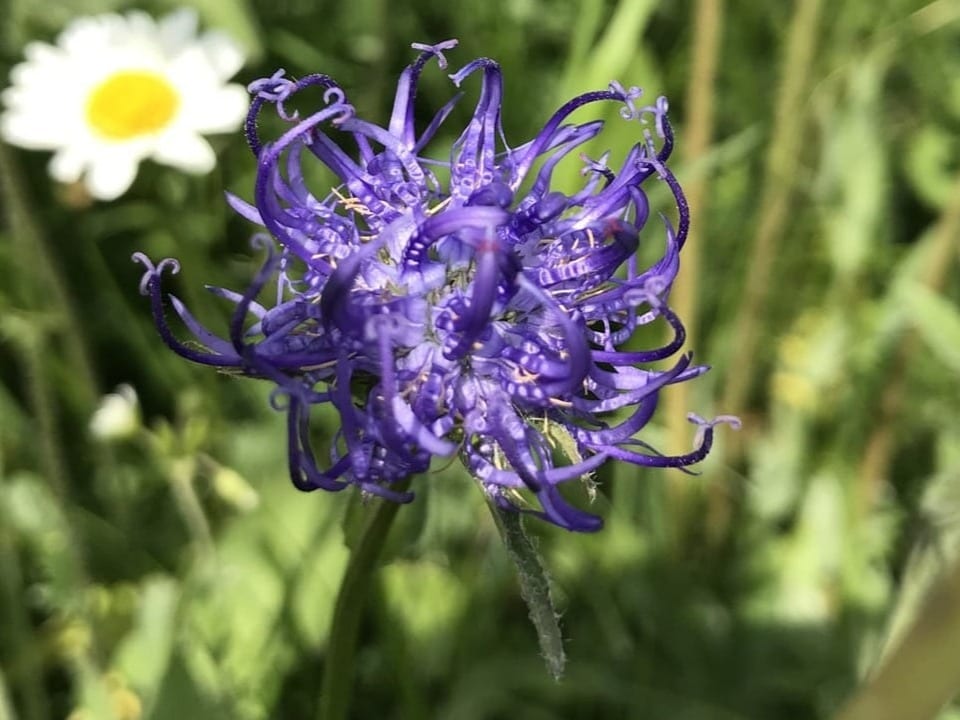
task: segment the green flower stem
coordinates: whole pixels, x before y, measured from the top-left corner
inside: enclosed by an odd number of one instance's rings
[[[216,550],[212,532],[201,502],[196,492],[194,480],[196,472],[196,460],[192,458],[176,458],[169,463],[168,476],[175,503],[183,519],[200,558],[205,561],[214,558]]]
[[[348,716],[350,701],[354,687],[355,665],[359,629],[371,585],[388,532],[400,507],[397,503],[380,499],[371,502],[367,517],[350,557],[339,591],[332,618],[320,700],[319,720],[345,720]],[[409,482],[394,488],[403,491]]]
[[[550,582],[534,543],[524,531],[520,514],[498,508],[491,504],[491,510],[507,552],[517,569],[521,595],[528,607],[531,620],[535,628],[548,671],[555,680],[562,678],[566,660],[563,644],[563,640],[550,590]]]

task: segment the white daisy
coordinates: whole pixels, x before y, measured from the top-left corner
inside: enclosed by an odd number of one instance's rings
[[[194,173],[208,173],[215,164],[214,152],[202,134],[230,132],[241,126],[249,101],[242,86],[225,82],[241,68],[245,57],[229,37],[212,31],[197,37],[197,14],[185,8],[157,21],[141,11],[79,18],[70,23],[53,45],[33,41],[25,49],[26,61],[11,70],[11,85],[0,96],[7,109],[0,119],[0,134],[9,143],[31,149],[55,150],[48,169],[59,182],[71,183],[83,179],[93,198],[112,200],[126,191],[135,178],[140,161],[147,158]]]

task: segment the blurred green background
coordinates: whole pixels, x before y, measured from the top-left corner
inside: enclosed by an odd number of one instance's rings
[[[673,165],[691,197],[695,227],[673,301],[691,328],[690,346],[714,371],[670,396],[644,437],[666,450],[688,448],[693,433],[684,413],[737,413],[745,422],[739,435],[721,428],[717,448],[698,476],[609,465],[600,474],[605,530],[589,537],[531,524],[554,582],[570,659],[565,679],[557,684],[546,673],[513,574],[479,491],[454,463],[417,480],[418,502],[401,509],[362,627],[353,715],[359,718],[668,718],[672,720],[831,718],[884,655],[894,658],[878,692],[908,703],[922,681],[896,674],[899,638],[915,677],[960,676],[960,652],[936,654],[937,640],[956,646],[960,594],[948,583],[939,592],[947,611],[919,610],[926,588],[952,564],[960,532],[960,281],[960,2],[907,0],[659,0],[492,0],[328,3],[309,0],[194,0],[206,25],[232,33],[251,58],[236,80],[245,83],[283,67],[294,76],[321,70],[338,78],[361,115],[385,122],[398,73],[414,56],[408,44],[460,37],[452,67],[484,54],[500,61],[505,73],[504,126],[513,146],[528,139],[564,99],[616,79],[669,97],[679,142]],[[170,284],[213,327],[225,327],[228,308],[203,291],[203,283],[243,288],[260,261],[247,243],[252,228],[225,207],[223,189],[251,199],[255,165],[239,134],[215,139],[221,163],[212,175],[196,179],[146,162],[132,190],[113,204],[90,204],[76,188],[54,186],[46,174],[47,155],[0,146],[0,719],[189,720],[315,717],[332,606],[348,555],[340,523],[355,497],[296,493],[286,475],[284,418],[267,407],[269,387],[189,365],[166,350],[153,331],[131,253],[178,257],[185,268]],[[0,5],[0,68],[4,79],[29,39],[50,39],[76,15],[130,8],[117,0],[5,0]],[[140,424],[125,438],[97,440],[89,424],[101,397],[123,382],[137,388]],[[596,148],[624,152],[638,131],[612,111]],[[427,117],[453,93],[443,74],[430,67],[419,100]],[[857,717],[960,717],[952,708],[923,710]],[[468,115],[466,102],[446,126],[447,142]],[[160,15],[176,4],[158,0],[135,5]]]

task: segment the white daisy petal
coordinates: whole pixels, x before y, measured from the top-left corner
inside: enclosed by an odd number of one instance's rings
[[[63,60],[63,52],[58,48],[49,44],[37,41],[32,41],[27,44],[24,49],[24,55],[26,59],[30,64],[39,66],[57,64]]]
[[[188,107],[184,107],[184,112],[192,129],[200,133],[207,134],[227,133],[237,131],[246,116],[250,101],[247,91],[240,85],[232,84],[218,89],[203,97],[196,98]]]
[[[198,18],[196,10],[192,8],[181,8],[162,19],[159,24],[159,35],[169,57],[184,49],[196,41]]]
[[[76,182],[80,179],[87,164],[87,160],[84,154],[73,148],[64,148],[55,153],[51,159],[48,168],[51,176],[56,180],[62,183],[71,183]]]
[[[144,38],[150,38],[157,35],[158,30],[157,25],[151,16],[147,13],[141,10],[132,10],[127,13],[125,17],[127,24],[127,31]]]
[[[98,47],[102,48],[110,42],[111,26],[115,28],[122,19],[115,15],[103,15],[94,17],[81,17],[74,20],[67,26],[57,39],[57,45],[62,48],[69,54],[83,54],[96,51]]]
[[[234,76],[243,66],[245,58],[239,45],[230,37],[220,31],[210,31],[200,39],[200,43],[208,59],[221,81],[227,80]]]
[[[131,186],[141,160],[148,158],[193,173],[209,172],[216,160],[213,150],[200,134],[235,131],[241,124],[249,101],[241,86],[226,84],[226,80],[238,71],[245,59],[238,45],[220,32],[198,35],[197,11],[187,8],[157,20],[141,11],[76,18],[61,32],[55,45],[32,41],[25,49],[25,59],[10,71],[10,86],[1,93],[0,136],[9,143],[30,149],[54,150],[47,169],[55,180],[72,183],[83,177],[92,196],[106,200],[116,198]]]
[[[114,200],[127,191],[135,179],[139,162],[137,158],[121,152],[114,151],[105,153],[94,160],[85,178],[85,184],[92,197],[105,201]]]
[[[172,166],[191,173],[200,174],[210,172],[216,164],[216,157],[212,148],[208,142],[199,135],[192,133],[178,133],[172,134],[157,146],[152,155],[153,159],[159,163]]]
[[[45,150],[56,149],[60,144],[55,123],[45,122],[40,118],[30,114],[22,112],[15,113],[9,112],[0,117],[0,136],[8,143],[31,150]]]

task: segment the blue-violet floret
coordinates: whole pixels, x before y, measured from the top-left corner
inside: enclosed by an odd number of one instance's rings
[[[282,71],[249,85],[253,98],[245,133],[259,164],[253,205],[228,195],[232,208],[266,231],[255,237],[268,258],[244,293],[212,288],[235,306],[226,339],[201,326],[178,298],[161,291],[162,271],[179,269],[173,259],[154,264],[141,254],[134,256],[147,267],[140,290],[151,298],[154,318],[164,341],[184,358],[275,382],[275,404],[287,412],[290,474],[297,488],[335,490],[351,486],[404,503],[413,497],[397,483],[428,468],[432,458],[457,455],[496,505],[534,514],[571,531],[599,530],[601,520],[564,500],[557,486],[570,480],[586,481],[607,460],[657,467],[685,467],[703,459],[711,447],[715,423],[734,419],[689,417],[699,427],[693,451],[679,456],[662,455],[636,436],[651,419],[664,386],[689,380],[706,371],[684,353],[666,370],[649,366],[676,355],[685,341],[684,327],[666,303],[688,230],[689,212],[680,187],[667,165],[674,143],[664,97],[649,106],[639,106],[640,90],[611,83],[608,89],[578,95],[555,112],[532,141],[508,148],[501,129],[502,75],[495,61],[477,58],[449,77],[458,88],[470,76],[480,75],[480,95],[470,120],[444,161],[427,156],[426,148],[463,95],[458,94],[418,133],[413,106],[421,73],[432,59],[443,69],[454,41],[414,46],[420,56],[401,74],[389,123],[385,128],[358,117],[341,87],[325,74],[289,80]],[[570,123],[570,114],[588,104],[618,102],[623,119],[639,122],[639,139],[616,169],[608,165],[609,153],[594,161],[582,155],[584,186],[572,195],[550,187],[557,163],[602,132],[603,121]],[[663,254],[650,267],[638,267],[637,250],[650,213],[644,181],[662,181],[674,197],[678,213],[676,229],[664,218]],[[326,463],[319,462],[311,434],[311,410],[332,403],[341,420]],[[660,319],[672,330],[662,345],[648,349],[625,349],[637,328]],[[307,117],[287,108],[291,97],[310,86],[323,91],[324,106]],[[260,139],[256,119],[270,105],[290,128],[271,143]],[[308,164],[320,161],[340,184],[319,194],[308,187]],[[166,321],[165,298],[193,337],[191,343],[178,340]],[[264,305],[259,298],[269,283],[274,302]]]

